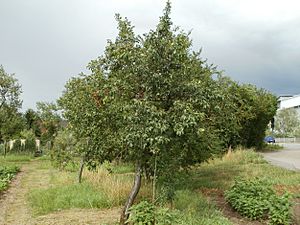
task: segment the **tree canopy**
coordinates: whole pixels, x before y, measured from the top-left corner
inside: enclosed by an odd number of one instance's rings
[[[16,79],[13,74],[9,74],[4,70],[3,66],[0,66],[0,142],[6,139],[11,138],[18,134],[23,129],[24,123],[22,118],[22,114],[18,111],[22,105],[22,101],[20,99],[21,90],[21,86]]]

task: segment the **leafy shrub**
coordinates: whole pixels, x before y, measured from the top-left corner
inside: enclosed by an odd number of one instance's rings
[[[132,206],[130,210],[131,212],[130,216],[127,222],[129,222],[133,224],[134,225],[154,225],[152,224],[161,225],[171,225],[175,223],[176,222],[176,218],[175,214],[170,211],[169,209],[165,208],[155,207],[153,204],[146,201],[143,201],[138,204],[134,206]]]
[[[1,167],[0,165],[0,191],[7,189],[9,182],[13,179],[17,172],[19,172],[19,167],[15,166],[9,167]]]
[[[291,224],[291,205],[290,198],[291,198],[290,194],[286,193],[283,195],[273,199],[273,203],[270,207],[270,224],[275,225],[279,224],[282,225],[286,225]]]
[[[236,180],[234,184],[231,189],[225,192],[225,198],[232,206],[235,209],[241,214],[249,218],[254,220],[261,219],[269,219],[269,224],[276,225],[287,225],[291,223],[291,206],[289,193],[282,196],[277,196],[271,185],[267,180],[263,179],[256,178],[251,180]]]

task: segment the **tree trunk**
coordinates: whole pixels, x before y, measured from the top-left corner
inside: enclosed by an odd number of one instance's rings
[[[82,179],[82,175],[84,166],[84,158],[83,156],[80,163],[80,167],[78,175],[78,183],[81,183]]]
[[[127,201],[126,202],[121,214],[120,221],[120,225],[125,225],[129,217],[129,210],[133,203],[139,191],[141,186],[142,170],[140,163],[138,162],[136,165],[136,169],[134,183]]]

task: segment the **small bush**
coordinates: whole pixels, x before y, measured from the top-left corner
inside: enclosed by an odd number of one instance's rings
[[[249,218],[254,220],[261,219],[269,219],[269,224],[276,225],[287,225],[291,223],[291,206],[289,193],[282,196],[277,196],[271,185],[267,180],[263,179],[256,178],[251,180],[236,180],[234,184],[231,189],[225,192],[226,199],[232,206],[235,209],[241,214]]]
[[[134,225],[150,225],[154,224],[159,225],[171,225],[175,223],[176,222],[176,218],[174,213],[172,213],[169,209],[165,208],[155,207],[153,204],[146,201],[143,201],[138,204],[134,206],[132,206],[130,210],[131,212],[130,216],[127,222],[129,222],[133,224]]]
[[[8,167],[4,167],[0,166],[0,191],[7,189],[9,182],[15,177],[16,173],[20,171],[19,167],[15,166]]]
[[[286,225],[291,224],[291,204],[290,200],[291,196],[287,193],[285,193],[285,194],[279,197],[275,197],[277,198],[273,199],[273,203],[270,207],[270,224],[275,225],[279,224],[282,225]]]

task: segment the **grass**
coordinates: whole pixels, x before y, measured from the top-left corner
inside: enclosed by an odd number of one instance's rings
[[[92,186],[86,183],[82,184],[73,184],[65,186],[60,186],[54,187],[44,190],[34,190],[30,193],[29,198],[34,210],[34,213],[38,215],[47,214],[47,213],[64,209],[77,208],[106,208],[111,206],[111,204],[108,200],[104,193],[98,191]]]
[[[1,155],[0,156],[0,167],[16,167],[21,168],[21,166],[25,164],[30,162],[33,158],[33,156],[29,155],[11,154],[5,156]]]
[[[102,192],[105,193],[108,198],[113,202],[115,206],[122,205],[126,200],[131,189],[133,183],[133,179],[134,173],[124,173],[124,169],[121,170],[121,173],[115,173],[117,172],[109,173],[105,168],[101,167],[96,171],[91,171],[85,170],[83,174],[83,178],[85,182],[89,182],[96,187]],[[143,183],[139,195],[139,199],[150,199],[151,187],[149,183]],[[125,164],[123,168],[128,168],[125,170],[130,170],[130,166],[129,168]],[[119,164],[117,168],[121,167]]]
[[[237,177],[247,179],[251,179],[254,177],[264,178],[270,181],[274,188],[279,194],[283,194],[286,190],[293,194],[294,199],[299,198],[300,194],[300,173],[273,166],[267,163],[260,154],[252,150],[237,149],[237,150],[228,152],[221,158],[212,159],[193,168],[188,175],[181,175],[180,182],[176,187],[177,191],[174,203],[175,209],[179,211],[180,221],[185,221],[179,224],[195,225],[218,224],[233,224],[227,219],[226,219],[213,203],[214,201],[218,202],[223,195],[224,191],[229,189],[232,185]]]
[[[182,190],[176,192],[174,203],[174,208],[178,210],[178,214],[179,220],[178,224],[187,225],[231,225],[232,223],[222,215],[222,213],[218,210],[214,204],[210,202],[204,197],[201,194],[187,190]]]
[[[10,154],[5,156],[1,155],[0,158],[0,162],[1,164],[4,163],[10,164],[15,163],[20,163],[29,162],[32,158],[33,160],[33,156],[31,155],[12,154]]]
[[[221,158],[211,160],[198,166],[193,169],[188,178],[191,180],[184,182],[189,184],[186,186],[190,189],[198,189],[205,188],[203,189],[211,188],[223,190],[227,190],[233,183],[235,178],[238,177],[249,179],[254,177],[258,177],[265,178],[269,180],[275,185],[283,185],[287,187],[291,187],[299,184],[300,176],[300,172],[291,171],[281,168],[273,166],[269,164],[264,160],[262,156],[257,153],[253,150],[245,150],[240,149],[228,153]]]
[[[222,214],[212,202],[207,200],[202,193],[210,195],[217,194],[229,189],[236,177],[248,179],[254,177],[264,177],[271,181],[278,192],[282,191],[286,189],[292,192],[296,198],[300,196],[300,173],[279,168],[268,164],[262,157],[262,156],[253,150],[247,150],[239,149],[228,153],[221,158],[214,159],[194,167],[187,175],[181,175],[179,184],[176,187],[176,195],[171,210],[179,217],[178,224],[195,225],[232,224]],[[131,188],[133,181],[133,167],[130,165],[117,163],[119,164],[106,164],[94,171],[84,170],[82,184],[76,184],[77,172],[61,171],[55,170],[50,180],[50,188],[32,190],[29,196],[29,200],[35,214],[40,215],[64,209],[77,208],[104,208],[119,207],[123,205]],[[136,201],[151,199],[151,184],[144,183]],[[52,166],[49,161],[45,160],[43,164],[43,169],[48,169]]]
[[[283,146],[278,144],[270,143],[264,143],[264,144],[261,150],[259,151],[263,152],[278,151],[283,149]]]
[[[64,209],[79,208],[110,208],[120,206],[122,206],[125,202],[132,186],[133,180],[133,173],[126,173],[125,171],[131,171],[131,167],[127,165],[118,165],[112,174],[105,167],[101,167],[94,171],[88,171],[86,168],[83,173],[83,180],[82,184],[77,184],[77,173],[75,172],[55,170],[51,175],[50,182],[50,188],[44,189],[36,189],[31,191],[28,196],[28,199],[35,215],[41,215]],[[150,189],[150,185],[144,184],[139,195],[139,199],[149,198]],[[42,169],[50,169],[52,164],[48,161],[44,161]],[[116,172],[120,170],[120,174]]]
[[[6,190],[9,186],[10,181],[11,181],[20,170],[20,168],[24,163],[28,163],[33,157],[32,155],[27,155],[29,154],[24,155],[20,154],[9,154],[5,156],[1,155],[0,156],[0,192]]]

